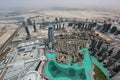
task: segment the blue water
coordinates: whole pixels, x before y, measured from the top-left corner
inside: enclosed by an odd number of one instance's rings
[[[104,73],[109,79],[109,74],[106,68],[104,68],[102,64],[97,61],[97,59],[94,59],[96,58],[90,56],[89,53],[88,48],[83,48],[85,49],[79,50],[80,54],[83,50],[84,51],[86,52],[84,56],[84,60],[82,61],[82,65],[80,66],[78,66],[78,63],[76,63],[72,66],[71,67],[70,63],[72,59],[72,57],[69,57],[69,61],[68,64],[60,64],[55,61],[57,60],[50,60],[48,61],[44,70],[44,72],[50,79],[51,80],[78,80],[76,79],[81,80],[91,80],[90,77],[89,72],[92,68],[92,63],[96,64]],[[48,58],[55,58],[56,56],[56,54],[51,53],[47,52],[46,55]],[[75,74],[71,76],[72,75],[68,72],[71,70],[72,68],[72,70]],[[81,74],[84,74],[84,79],[81,79]],[[83,75],[82,76],[83,78]]]
[[[6,10],[8,11],[4,10],[0,12],[0,16],[6,17],[13,16],[14,17],[22,14],[22,12],[20,11],[14,11],[10,10],[12,11]]]
[[[15,17],[11,18],[6,18],[0,19],[1,20],[14,20],[20,22],[24,20],[24,17]]]
[[[56,54],[55,53],[51,53],[47,52],[46,55],[48,58],[55,58],[56,56]]]
[[[89,72],[92,68],[92,66],[90,58],[88,51],[88,49],[86,48],[83,49],[78,51],[81,53],[83,51],[85,51],[86,52],[84,56],[84,61],[83,59],[82,64],[80,67],[77,62],[76,64],[75,62],[75,64],[71,66],[71,64],[70,64],[72,60],[72,58],[70,55],[68,64],[60,64],[55,61],[57,60],[49,60],[47,63],[44,71],[46,75],[51,79],[49,80],[91,80],[90,77]],[[46,56],[49,58],[55,58],[56,55],[51,53],[46,53]],[[70,74],[69,70],[70,71],[71,71],[71,69],[74,74]]]

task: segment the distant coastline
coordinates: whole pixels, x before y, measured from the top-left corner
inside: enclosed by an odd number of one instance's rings
[[[24,17],[12,17],[10,18],[1,18],[0,20],[12,20],[20,22],[24,20]]]

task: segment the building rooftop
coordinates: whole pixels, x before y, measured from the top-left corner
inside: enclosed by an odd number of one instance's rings
[[[36,40],[24,41],[17,44],[19,45],[15,45],[18,47],[13,47],[14,49],[12,53],[11,52],[12,56],[11,54],[12,59],[11,60],[11,64],[10,62],[7,66],[8,68],[5,74],[4,79],[13,79],[17,80],[17,78],[19,78],[23,76],[29,71],[31,70],[35,70],[35,69],[41,59],[42,61],[46,59],[46,57],[44,57],[44,56],[43,52],[44,54],[43,47],[44,49],[44,44],[42,39],[34,39]],[[35,72],[31,73],[30,72],[29,76],[33,74],[33,77],[35,77],[36,73],[37,72],[33,73]],[[32,77],[31,76],[31,80],[34,80]],[[39,80],[40,79],[35,79],[35,80]],[[30,79],[26,79],[24,80],[28,80]]]
[[[24,80],[41,80],[41,77],[37,71],[28,71],[30,72],[26,73],[23,79]]]

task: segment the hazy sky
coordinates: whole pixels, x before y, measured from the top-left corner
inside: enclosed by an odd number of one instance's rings
[[[107,8],[111,7],[109,8],[114,7],[115,8],[116,6],[116,8],[120,7],[120,0],[0,0],[0,8],[8,8],[13,7],[11,8],[18,7],[55,7],[53,6],[58,7],[79,7],[77,8],[84,7],[109,7]]]

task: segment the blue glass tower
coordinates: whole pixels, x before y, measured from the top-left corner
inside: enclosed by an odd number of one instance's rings
[[[54,27],[51,25],[49,25],[48,32],[48,42],[53,42],[54,40]]]

